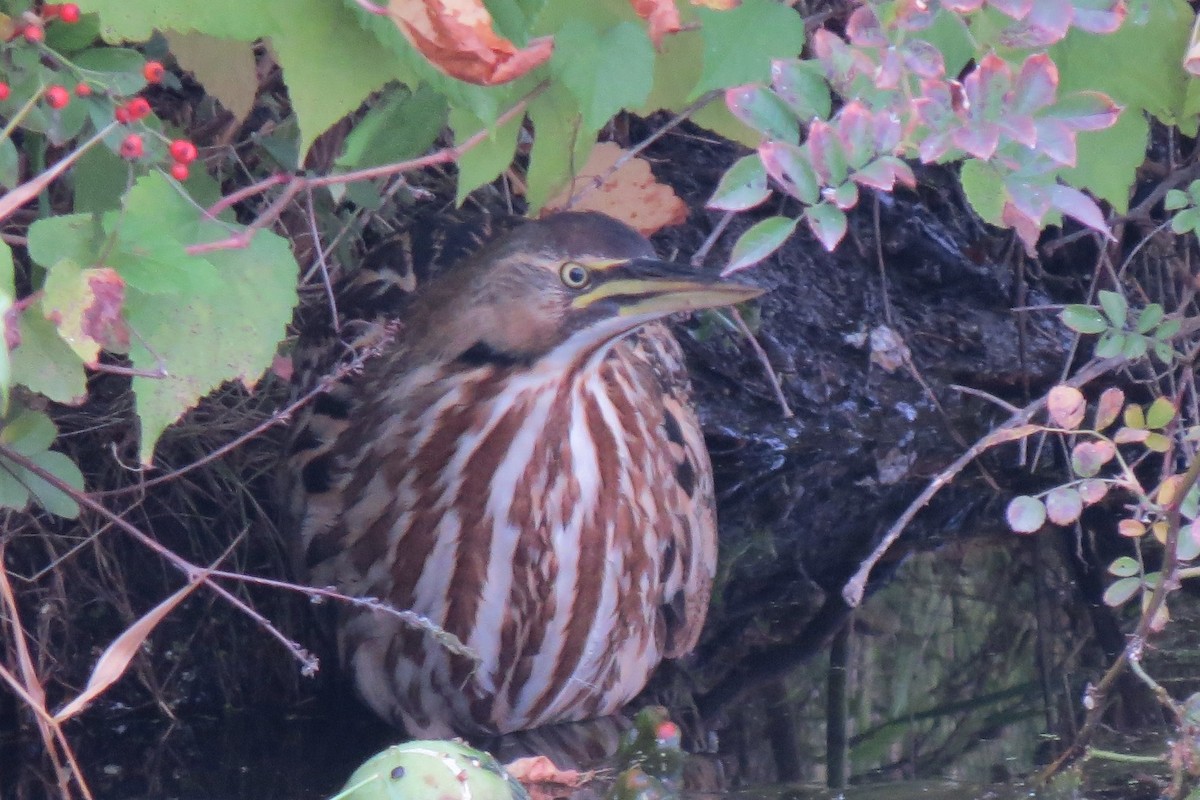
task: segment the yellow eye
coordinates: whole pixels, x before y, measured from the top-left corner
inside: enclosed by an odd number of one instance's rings
[[[563,283],[569,288],[578,290],[587,286],[591,280],[591,273],[586,267],[576,262],[565,262],[560,269],[560,277]]]

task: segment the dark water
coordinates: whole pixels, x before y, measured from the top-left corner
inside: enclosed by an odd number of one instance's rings
[[[910,558],[888,587],[874,595],[855,617],[839,664],[825,652],[783,680],[760,687],[712,720],[685,772],[689,795],[804,800],[823,798],[1010,798],[1035,796],[1020,782],[1055,750],[1055,734],[1077,713],[1081,687],[1096,676],[1104,660],[1089,650],[1079,611],[1046,596],[1047,575],[1040,575],[1040,596],[1028,560],[1009,546],[973,546]],[[347,700],[286,715],[241,712],[172,722],[160,716],[101,720],[94,711],[67,728],[98,798],[184,798],[320,800],[336,791],[359,762],[396,740],[395,735]],[[0,742],[0,779],[5,799],[48,796],[36,738],[9,739]],[[528,749],[549,754],[563,767],[573,758],[593,759],[616,746],[620,726],[603,723],[535,737]],[[1154,797],[1121,785],[1136,776],[1127,768],[1109,772],[1095,791],[1059,790],[1042,797]],[[852,788],[828,791],[830,748],[846,741],[841,767]],[[830,703],[830,676],[844,675],[844,700]],[[503,743],[502,758],[514,755],[516,744]],[[1171,666],[1160,666],[1170,684]]]

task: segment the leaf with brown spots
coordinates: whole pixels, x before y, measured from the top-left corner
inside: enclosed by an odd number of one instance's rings
[[[662,40],[666,35],[678,32],[682,26],[680,16],[674,0],[630,0],[632,7],[638,15],[647,21],[649,28],[649,33],[656,49],[661,47]]]
[[[627,152],[614,143],[598,144],[571,185],[550,200],[543,208],[543,216],[558,210],[599,211],[624,222],[645,235],[650,235],[665,227],[683,223],[687,217],[687,207],[669,186],[659,183],[651,173],[648,162],[635,157],[613,169]],[[575,202],[571,202],[573,195],[578,195]]]
[[[129,347],[129,331],[122,316],[125,296],[125,283],[115,270],[107,267],[83,269],[72,261],[65,259],[56,263],[46,280],[42,302],[46,318],[56,326],[61,337],[87,365],[95,365],[101,349],[122,351]]]
[[[523,49],[497,34],[493,28],[492,18],[481,0],[390,0],[387,6],[388,14],[411,44],[435,66],[446,74],[465,82],[482,85],[502,84],[520,77],[548,60],[553,52],[553,40],[549,37],[534,39]]]

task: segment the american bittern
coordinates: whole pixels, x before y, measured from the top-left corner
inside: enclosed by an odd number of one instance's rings
[[[712,476],[678,343],[659,320],[669,314],[748,300],[760,291],[656,259],[648,240],[606,216],[573,212],[526,224],[427,282],[408,299],[399,332],[353,381],[322,399],[292,446],[298,476],[302,547],[311,582],[415,611],[460,639],[480,659],[478,664],[382,611],[356,607],[341,612],[338,637],[341,655],[367,705],[414,736],[506,732],[612,713],[642,689],[657,663],[686,653],[695,645],[705,616],[716,560],[716,529]]]

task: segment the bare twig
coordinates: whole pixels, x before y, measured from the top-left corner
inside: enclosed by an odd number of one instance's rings
[[[768,356],[736,307],[729,307],[729,313],[741,333],[754,351],[772,387],[775,398],[781,409],[783,418],[788,419],[792,418],[794,414],[787,401],[777,374],[771,364]]]

